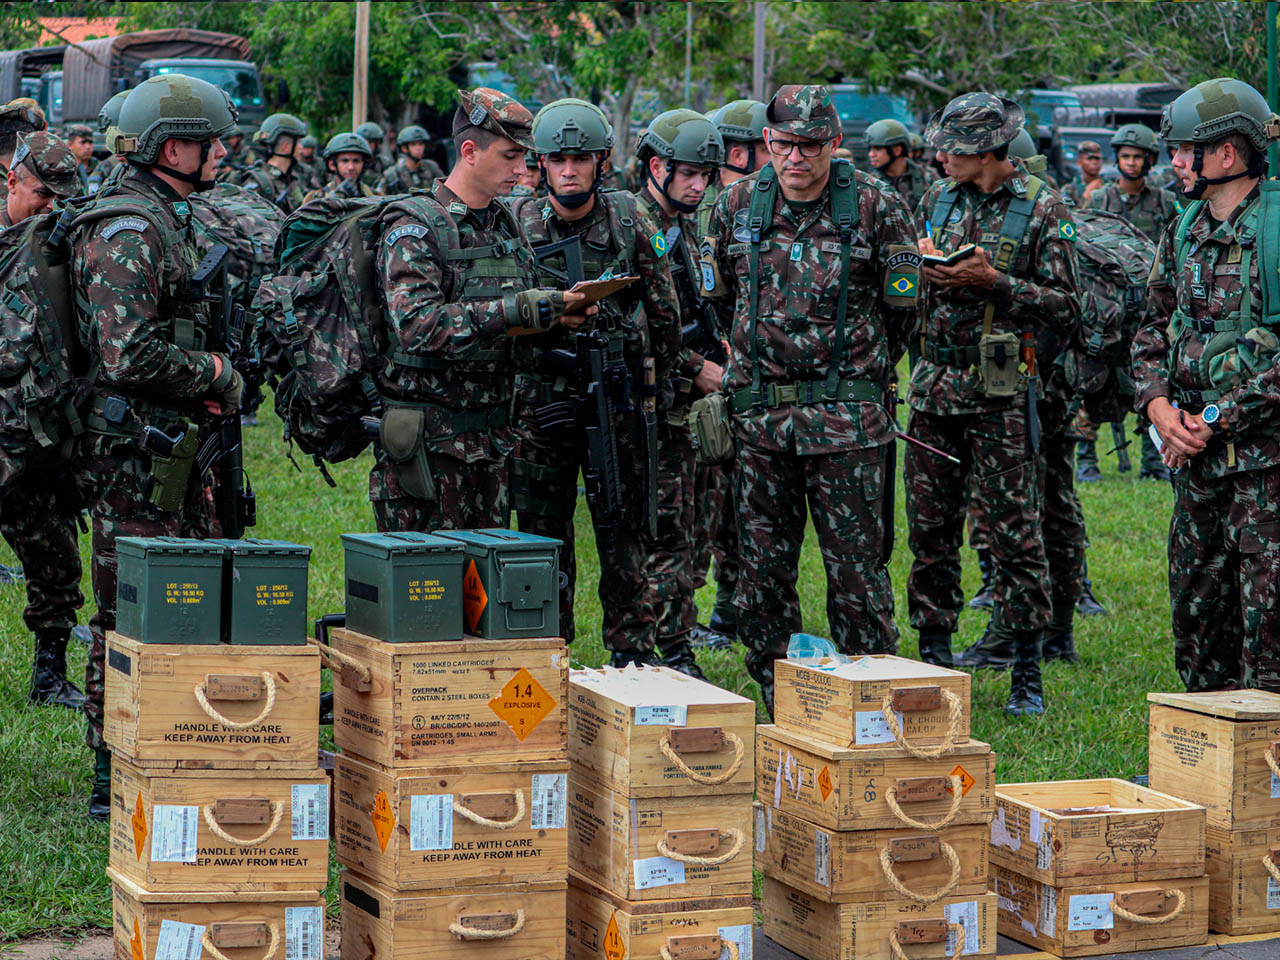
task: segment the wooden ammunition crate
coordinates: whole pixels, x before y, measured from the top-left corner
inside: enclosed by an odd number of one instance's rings
[[[668,668],[652,666],[575,670],[570,673],[569,759],[605,784],[632,797],[651,797],[752,792],[755,702]]]
[[[881,853],[888,854],[892,875],[903,887],[922,895],[977,896],[988,892],[988,828],[982,823],[951,826],[940,832],[909,830],[828,831],[802,819],[757,803],[755,807],[755,868],[793,887],[830,902],[857,902],[897,899],[903,896],[885,874]],[[954,886],[950,882],[953,863],[959,865]]]
[[[572,872],[569,879],[566,936],[566,960],[660,960],[664,947],[673,960],[720,960],[728,955],[727,942],[734,942],[741,960],[752,960],[753,906],[751,895],[633,902],[618,897]]]
[[[334,738],[339,748],[387,766],[417,766],[464,761],[494,762],[499,759],[540,760],[563,759],[566,755],[568,676],[568,651],[562,639],[478,640],[470,637],[459,642],[388,643],[340,628],[331,634],[334,648],[364,667],[342,666],[334,672]]]
[[[345,960],[561,960],[565,957],[566,882],[475,887],[457,891],[395,893],[346,869],[340,876],[341,956]]]
[[[210,946],[235,960],[261,960],[267,956],[292,960],[323,960],[325,899],[318,891],[160,892],[146,890],[109,866],[107,873],[113,883],[113,922],[114,956],[119,960],[196,960],[213,955]]]
[[[906,754],[899,746],[853,749],[835,746],[770,725],[757,726],[756,753],[756,796],[769,807],[801,817],[816,825],[835,830],[871,830],[935,824],[950,816],[953,807],[957,808],[953,823],[987,823],[994,812],[995,772],[996,757],[988,744],[972,739],[937,760],[922,760]],[[905,822],[892,808],[886,795],[891,788],[900,811],[916,824]],[[952,789],[952,776],[961,778],[959,800]]]
[[[629,798],[581,774],[575,766],[570,774],[568,843],[570,867],[589,880],[628,900],[647,900],[748,895],[752,888],[751,828],[752,816],[750,795],[661,798]]]
[[[861,903],[830,903],[765,876],[762,897],[763,931],[771,940],[809,960],[891,960],[891,938],[897,939],[911,960],[956,956],[956,926],[963,925],[965,932],[963,955],[986,959],[995,957],[997,947],[996,898],[992,893],[969,897],[948,897],[928,906],[901,900]]]
[[[145,643],[109,632],[106,652],[104,738],[113,751],[141,767],[204,769],[232,769],[315,770],[318,746],[320,677],[320,656],[312,646],[203,646]]]
[[[563,760],[441,766],[409,770],[385,768],[345,753],[336,759],[335,784],[337,811],[336,855],[340,862],[392,890],[550,881],[563,881],[567,871],[567,836],[568,762]]]
[[[1263,830],[1230,831],[1211,826],[1206,829],[1206,868],[1209,879],[1209,930],[1232,935],[1280,932],[1280,839],[1280,827]]]
[[[1209,825],[1229,830],[1264,829],[1280,820],[1280,742],[1280,694],[1256,690],[1241,690],[1204,693],[1149,693],[1149,774],[1151,787],[1205,806]]]
[[[328,868],[330,783],[326,772],[314,767],[310,772],[269,771],[185,771],[179,775],[138,768],[116,755],[112,764],[110,863],[121,875],[151,891],[191,891],[318,890],[327,886]]]
[[[999,934],[1060,957],[1108,955],[1201,944],[1207,941],[1209,882],[1208,877],[1172,878],[1157,882],[1092,882],[1082,886],[1056,887],[1024,876],[998,865],[993,872],[993,887],[999,899]],[[1168,917],[1161,923],[1135,922],[1114,912],[1118,907],[1147,920]],[[1178,892],[1186,899],[1180,910]]]
[[[1205,823],[1203,807],[1123,780],[1102,779],[996,785],[996,812],[990,828],[992,862],[1052,885],[1071,885],[1086,882],[1142,881],[1173,877],[1199,876],[1204,873]]]
[[[970,676],[966,673],[890,655],[868,655],[843,663],[828,661],[812,664],[782,659],[775,662],[775,721],[778,727],[844,747],[879,747],[906,743],[918,749],[963,743],[970,737]],[[885,711],[895,714],[899,731],[896,735]]]

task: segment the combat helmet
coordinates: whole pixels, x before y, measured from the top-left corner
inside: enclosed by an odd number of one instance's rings
[[[1132,176],[1126,173],[1124,169],[1117,166],[1118,171],[1123,178],[1133,180],[1141,180],[1147,175],[1159,154],[1159,143],[1156,133],[1144,124],[1138,123],[1132,123],[1121,126],[1111,137],[1110,144],[1118,160],[1120,147],[1138,148],[1146,153],[1140,173]]]
[[[893,119],[883,119],[874,122],[868,126],[865,132],[865,139],[867,147],[888,147],[900,145],[910,149],[910,133],[900,121]]]
[[[367,158],[371,158],[373,153],[369,143],[361,134],[350,132],[343,132],[335,135],[328,141],[322,155],[325,160],[331,159],[342,153],[358,153]]]
[[[117,93],[104,103],[97,116],[98,129],[100,133],[106,134],[109,128],[118,125],[121,108],[130,91],[126,90]]]
[[[919,133],[913,132],[908,133],[909,151],[913,157],[918,153],[922,153],[925,147],[925,142],[923,137]]]
[[[355,133],[364,138],[367,144],[371,144],[372,141],[381,141],[385,139],[385,132],[379,124],[369,121],[367,121],[357,126]]]
[[[1160,136],[1169,143],[1191,143],[1194,148],[1193,172],[1198,176],[1191,189],[1183,193],[1192,199],[1199,198],[1207,187],[1243,177],[1260,177],[1265,167],[1265,153],[1268,143],[1280,136],[1280,117],[1273,113],[1260,93],[1248,83],[1232,78],[1219,78],[1202,82],[1179,96],[1166,108],[1162,118]],[[1233,133],[1242,133],[1255,149],[1252,165],[1246,171],[1229,176],[1209,179],[1202,176],[1204,149]]]
[[[131,90],[121,106],[115,150],[132,163],[155,167],[172,177],[193,184],[199,189],[211,189],[216,181],[199,179],[199,171],[184,173],[157,164],[162,144],[171,138],[200,142],[204,158],[215,141],[234,126],[238,115],[235,105],[223,90],[206,81],[178,73],[171,73],[150,78]]]
[[[1009,144],[1008,155],[1025,161],[1038,153],[1034,141],[1025,127],[1019,130],[1017,134]]]
[[[721,135],[726,147],[724,166],[737,173],[749,174],[755,171],[757,143],[763,141],[767,107],[763,102],[749,99],[739,99],[725,104],[707,115]],[[738,167],[729,162],[729,143],[743,144],[748,152],[748,161],[744,167]]]
[[[293,136],[296,142],[307,135],[308,129],[304,121],[291,114],[281,112],[270,115],[264,120],[255,137],[259,142],[266,144],[270,152],[274,154],[276,143],[282,136]]]
[[[684,213],[692,213],[698,206],[674,200],[667,192],[674,177],[675,164],[681,162],[703,167],[718,167],[723,163],[725,154],[723,139],[715,124],[701,114],[684,108],[664,112],[653,119],[641,137],[637,146],[637,156],[645,166],[645,178],[655,184],[675,209]],[[648,159],[655,156],[666,160],[666,177],[660,185],[648,170]]]
[[[299,141],[299,146],[303,148],[318,148],[318,139],[313,135],[308,134]]]
[[[396,144],[398,148],[405,147],[416,142],[429,143],[430,137],[426,130],[422,127],[418,125],[410,125],[401,129],[396,136]]]
[[[1024,111],[1015,101],[984,92],[975,92],[958,96],[932,115],[925,131],[925,141],[937,150],[956,155],[974,155],[996,150],[1011,143],[1023,126],[1025,119]]]
[[[613,130],[604,112],[597,106],[581,99],[565,98],[550,103],[541,108],[532,120],[532,136],[535,153],[539,159],[538,165],[543,168],[543,181],[555,201],[572,209],[585,205],[599,188],[610,152],[614,144]],[[596,167],[590,188],[574,193],[558,193],[551,189],[541,158],[552,154],[597,155]]]

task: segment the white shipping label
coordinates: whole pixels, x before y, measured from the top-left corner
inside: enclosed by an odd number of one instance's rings
[[[410,822],[410,850],[451,850],[453,845],[453,794],[438,795],[413,795],[411,799]]]
[[[323,960],[323,907],[286,907],[285,912],[285,960]]]
[[[755,811],[755,851],[761,853],[765,852],[767,842],[765,812],[763,807],[758,807]]]
[[[634,725],[641,726],[655,725],[660,726],[685,726],[687,721],[687,705],[654,705],[650,706],[636,706]]]
[[[887,720],[881,711],[856,711],[855,745],[866,745],[890,743],[895,742]],[[902,712],[894,711],[900,729],[902,728],[903,716]]]
[[[197,861],[197,833],[200,815],[198,806],[157,805],[153,807],[151,858],[153,862],[178,862],[193,863]]]
[[[1045,937],[1052,937],[1056,936],[1058,905],[1058,889],[1045,883],[1042,888],[1039,923],[1041,932]]]
[[[291,789],[291,808],[292,840],[297,841],[328,839],[329,806],[329,787],[327,782],[322,784],[292,784]]]
[[[1273,877],[1267,877],[1267,910],[1280,909],[1280,885]]]
[[[978,954],[981,948],[981,933],[978,920],[978,901],[965,901],[946,905],[944,909],[944,916],[949,924],[957,924],[963,927],[965,935],[962,955]],[[946,947],[946,954],[954,957],[956,950],[956,933],[949,928]]]
[[[564,829],[566,825],[567,791],[567,774],[532,774],[530,825],[533,830],[550,829]]]
[[[166,919],[161,921],[161,925],[157,940],[154,960],[199,960],[203,949],[201,943],[205,930],[203,926],[191,924]]]
[[[639,890],[643,890],[670,885],[683,884],[685,880],[684,863],[662,856],[633,860],[633,884]]]
[[[815,830],[815,882],[824,887],[830,887],[830,834],[820,830]]]
[[[1272,772],[1271,780],[1270,798],[1275,799],[1280,798],[1280,777],[1278,777]]]
[[[732,926],[720,927],[718,933],[722,940],[727,942],[731,941],[737,945],[740,960],[752,960],[752,927],[748,925],[736,925]],[[726,958],[728,954],[728,949],[726,945],[722,952],[722,958]]]
[[[1114,893],[1103,894],[1076,895],[1068,897],[1068,920],[1067,927],[1069,931],[1111,929],[1115,926],[1112,908]]]
[[[1042,834],[1038,842],[1036,850],[1036,857],[1037,867],[1042,870],[1050,870],[1052,867],[1053,853],[1052,842],[1052,832],[1046,828]]]

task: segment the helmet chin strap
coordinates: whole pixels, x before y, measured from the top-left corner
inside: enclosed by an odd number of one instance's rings
[[[667,175],[660,185],[646,163],[646,178],[654,185],[677,212],[688,214],[696,211],[699,204],[690,204],[675,200],[667,191],[674,178],[675,165],[673,161],[667,159],[666,166]]]
[[[597,192],[603,179],[602,174],[604,164],[606,160],[606,154],[601,154],[597,162],[591,185],[587,190],[571,193],[558,193],[551,187],[543,159],[539,156],[539,166],[541,173],[541,185],[546,187],[551,197],[558,203],[568,209],[577,209],[587,204]]]
[[[1207,178],[1202,175],[1204,152],[1204,146],[1200,144],[1195,144],[1193,154],[1192,172],[1198,176],[1189,190],[1184,190],[1183,195],[1190,199],[1200,199],[1203,195],[1208,186],[1224,184],[1238,179],[1261,176],[1265,168],[1265,159],[1262,153],[1256,154],[1252,165],[1244,171],[1235,174],[1213,178]]]
[[[212,141],[207,140],[199,142],[201,150],[199,164],[194,172],[183,172],[163,164],[157,163],[152,164],[153,169],[158,170],[180,181],[193,185],[196,191],[204,191],[212,189],[216,186],[216,179],[205,180],[200,178],[200,173],[203,169],[211,151]]]
[[[728,161],[728,152],[726,149],[726,157],[724,166],[731,171],[745,175],[749,175],[755,171],[756,155],[756,147],[754,142],[745,144],[747,155],[747,164],[742,167],[734,165]]]

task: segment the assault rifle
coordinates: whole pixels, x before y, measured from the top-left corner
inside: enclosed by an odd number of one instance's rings
[[[699,279],[692,272],[692,259],[680,227],[675,225],[665,233],[670,271],[677,293],[684,323],[682,327],[682,346],[694,349],[711,361],[722,366],[726,363],[727,357],[718,329],[718,322],[709,300],[701,295]]]

